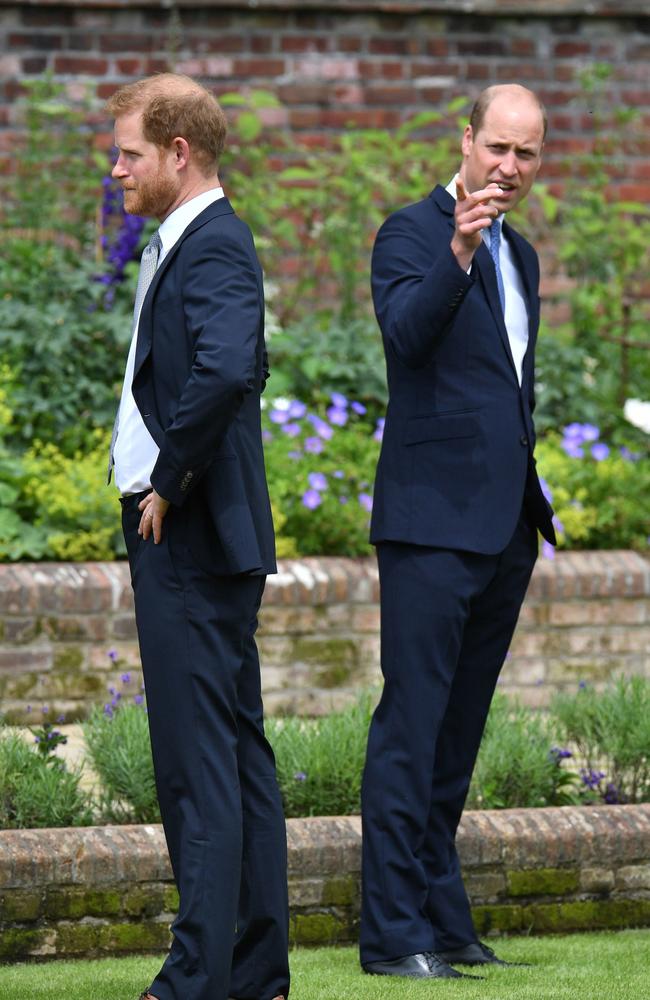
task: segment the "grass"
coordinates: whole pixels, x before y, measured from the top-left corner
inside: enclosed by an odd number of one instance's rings
[[[356,949],[351,948],[299,950],[292,954],[292,982],[291,1000],[416,1000],[427,997],[491,1000],[642,1000],[649,996],[647,956],[650,952],[650,930],[627,930],[619,932],[504,939],[497,942],[498,954],[505,958],[533,963],[528,968],[496,968],[483,971],[485,981],[415,981],[364,976],[360,973]],[[159,966],[159,959],[152,957],[129,958],[8,966],[0,967],[0,999],[5,1000],[134,1000],[154,976]]]

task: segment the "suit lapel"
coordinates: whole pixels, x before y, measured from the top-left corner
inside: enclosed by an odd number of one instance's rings
[[[152,312],[152,306],[157,289],[165,274],[173,262],[182,244],[186,238],[206,223],[222,215],[233,214],[233,209],[226,197],[222,197],[205,208],[186,228],[160,264],[150,285],[142,305],[138,327],[134,374],[134,379],[150,353],[153,335]]]
[[[504,229],[513,251],[518,269],[523,281],[528,313],[528,344],[523,363],[524,370],[528,369],[529,361],[533,354],[539,322],[539,310],[538,291],[534,274],[527,263],[529,254],[525,253],[526,244],[522,237],[505,221]]]

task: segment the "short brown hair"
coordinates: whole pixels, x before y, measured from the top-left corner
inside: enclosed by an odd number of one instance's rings
[[[214,96],[201,85],[189,77],[171,73],[161,73],[120,87],[106,102],[107,113],[115,118],[138,111],[142,112],[143,137],[161,148],[168,148],[177,136],[186,139],[203,173],[208,176],[216,172],[225,145],[227,122],[223,111]]]
[[[472,109],[469,121],[474,137],[482,127],[488,109],[493,99],[504,89],[521,92],[521,96],[527,96],[539,109],[543,125],[543,138],[545,139],[548,125],[546,109],[541,101],[534,92],[518,84],[505,84],[490,86],[481,92]]]

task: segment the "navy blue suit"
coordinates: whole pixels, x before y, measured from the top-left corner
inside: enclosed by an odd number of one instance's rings
[[[467,275],[449,248],[454,230],[454,199],[440,186],[428,198],[393,214],[379,230],[372,256],[372,292],[386,355],[389,401],[375,487],[370,539],[377,547],[381,592],[383,694],[371,726],[362,794],[363,844],[362,962],[388,960],[423,951],[448,951],[476,940],[455,846],[455,837],[489,706],[537,554],[537,529],[553,542],[552,513],[542,493],[533,462],[534,350],[539,318],[539,267],[534,249],[506,223],[504,229],[523,281],[529,318],[528,347],[519,384],[507,337],[492,258],[482,243]]]
[[[131,570],[157,786],[164,828],[180,899],[171,952],[150,990],[160,1000],[267,1000],[288,993],[288,917],[285,828],[272,751],[264,735],[259,665],[254,635],[266,574],[275,570],[273,529],[264,469],[260,421],[260,396],[266,376],[262,276],[249,229],[236,217],[226,198],[209,205],[188,227],[160,265],[144,301],[139,324],[133,394],[145,424],[161,450],[151,477],[155,490],[170,502],[159,545],[138,535],[137,497],[123,501],[123,523]]]

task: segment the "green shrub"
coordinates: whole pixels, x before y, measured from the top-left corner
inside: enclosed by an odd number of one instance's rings
[[[157,822],[161,819],[156,793],[147,715],[143,698],[138,694],[133,701],[126,701],[118,691],[113,694],[111,702],[104,706],[95,708],[83,728],[90,763],[97,775],[101,786],[99,800],[100,812],[105,821],[120,823],[142,823]]]
[[[497,692],[492,702],[468,796],[467,807],[484,809],[553,806],[569,804],[575,799],[572,790],[576,779],[562,764],[566,752],[554,746],[552,729],[547,718],[530,710]]]
[[[582,683],[577,693],[557,695],[551,705],[551,712],[564,739],[574,744],[585,765],[581,771],[581,798],[586,801],[602,801],[610,803],[641,802],[650,801],[650,681],[641,677],[619,678],[614,685],[600,692]]]
[[[538,443],[536,451],[539,472],[549,485],[554,508],[558,521],[560,547],[574,549],[596,549],[631,548],[647,552],[650,520],[650,463],[640,450],[634,454],[628,447],[615,448],[600,440],[598,426],[587,424],[574,424],[565,426],[563,439],[552,433]]]
[[[17,733],[0,726],[0,828],[13,829],[89,825],[93,819],[89,795],[80,788],[81,768],[69,770],[60,759],[34,749],[38,744],[30,746]]]
[[[351,707],[319,719],[302,719],[295,717],[280,719],[271,718],[266,721],[266,732],[275,752],[278,778],[281,790],[286,816],[335,815],[357,814],[360,809],[360,792],[369,723],[375,700],[367,692]]]

